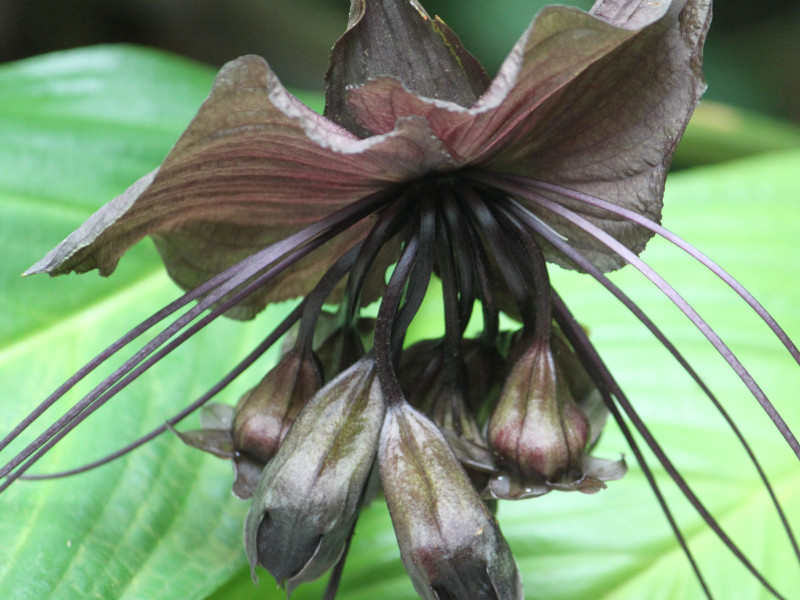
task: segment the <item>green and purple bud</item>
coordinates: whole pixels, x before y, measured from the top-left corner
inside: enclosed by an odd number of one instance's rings
[[[262,379],[260,383],[241,397],[236,408],[233,424],[233,434],[236,451],[247,453],[252,458],[263,463],[268,462],[275,453],[288,430],[300,411],[322,386],[322,375],[318,360],[310,353],[292,350]]]
[[[408,404],[404,402],[388,407],[382,430],[378,455],[382,483],[404,564],[420,597],[426,600],[462,599],[487,600],[520,600],[524,597],[516,563],[494,517],[479,497],[441,432],[431,420]]]
[[[317,579],[338,561],[354,526],[368,475],[373,464],[385,410],[384,401],[372,359],[364,358],[342,373],[323,388],[309,401],[292,426],[271,461],[265,467],[245,522],[245,546],[254,579],[256,564],[266,568],[289,593],[300,584]]]
[[[488,434],[490,445],[498,460],[500,471],[489,481],[488,496],[495,498],[514,499],[545,494],[552,489],[549,484],[575,482],[583,479],[583,461],[584,451],[590,438],[589,422],[573,398],[554,358],[549,344],[534,342],[515,363],[507,379],[489,423]]]

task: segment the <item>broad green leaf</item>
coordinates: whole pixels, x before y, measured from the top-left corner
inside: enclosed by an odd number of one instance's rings
[[[7,247],[0,283],[4,292],[0,301],[0,338],[4,344],[33,330],[46,328],[94,301],[115,293],[117,286],[96,277],[87,278],[70,293],[64,291],[72,282],[54,280],[46,294],[34,290],[31,282],[18,277],[38,255],[80,225],[89,213],[124,190],[133,179],[158,165],[205,97],[214,72],[188,61],[147,50],[122,47],[101,47],[66,52],[0,66],[0,195],[4,206],[0,234]],[[130,258],[117,285],[124,286],[159,270],[156,263],[139,252]]]
[[[152,248],[144,246],[130,256],[116,282],[97,278],[23,279],[18,275],[53,243],[83,221],[90,212],[125,188],[134,176],[157,165],[205,97],[213,72],[186,61],[146,50],[126,48],[97,48],[52,55],[0,68],[0,164],[0,190],[3,267],[1,273],[0,347],[3,431],[7,429],[77,367],[176,292],[165,278]],[[165,437],[144,449],[132,461],[76,478],[46,484],[20,483],[2,497],[0,584],[7,598],[139,597],[203,597],[205,590],[225,580],[240,563],[238,538],[242,519],[227,490],[213,481],[202,460]],[[101,413],[68,443],[52,452],[45,469],[54,470],[87,461],[155,426],[210,381],[199,374],[220,372],[220,360],[198,345],[174,361],[169,373],[134,388],[122,403]],[[235,327],[215,332],[210,345],[226,346],[231,354],[240,353],[248,342]],[[206,561],[184,561],[184,554],[201,547]]]
[[[3,433],[89,358],[179,293],[164,275],[149,241],[124,258],[115,277],[19,278],[19,274],[102,204],[160,161],[205,96],[212,74],[208,69],[152,51],[130,48],[97,48],[53,55],[0,67],[0,269],[0,429]],[[231,497],[229,465],[184,446],[173,436],[164,436],[120,461],[84,475],[52,482],[16,482],[0,499],[0,589],[7,598],[284,598],[263,570],[259,589],[250,582],[240,536],[247,505]],[[751,466],[705,400],[647,333],[594,282],[571,273],[555,272],[554,283],[584,324],[644,419],[725,528],[787,597],[796,589],[800,571]],[[516,554],[530,598],[596,599],[697,598],[703,597],[639,470],[633,467],[627,477],[596,496],[553,493],[541,499],[500,505],[499,521]],[[788,152],[677,173],[668,184],[664,223],[706,251],[749,287],[795,338],[800,338],[800,286],[795,279],[800,205],[795,199],[800,154]],[[78,428],[35,469],[42,472],[74,467],[112,450],[157,425],[211,385],[278,322],[279,307],[251,323],[217,322]],[[800,430],[800,408],[795,401],[800,371],[769,332],[729,290],[670,245],[655,240],[644,254],[712,323],[745,362],[795,430]],[[614,276],[699,367],[755,445],[794,523],[800,523],[800,472],[796,459],[732,373],[680,314],[629,267]],[[413,599],[415,595],[400,562],[385,506],[376,502],[361,518],[342,583],[341,598]],[[672,488],[666,488],[717,598],[768,598]],[[597,454],[632,458],[620,434],[610,427]],[[229,403],[262,376],[267,366],[258,364],[221,395]],[[320,598],[323,582],[297,589],[293,599]],[[67,409],[64,401],[47,415],[50,420]],[[427,309],[424,315],[437,328],[436,311]],[[22,447],[16,442],[1,458]]]

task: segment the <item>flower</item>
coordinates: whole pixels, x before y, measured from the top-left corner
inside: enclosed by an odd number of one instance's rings
[[[274,458],[266,464],[245,523],[245,546],[255,580],[255,564],[263,565],[289,593],[300,583],[316,579],[330,569],[339,559],[352,532],[361,503],[366,482],[375,457],[385,407],[373,360],[365,357],[333,380],[311,399],[289,431]]]
[[[331,596],[367,486],[378,439],[380,476],[406,566],[422,597],[455,597],[476,584],[485,598],[523,598],[512,556],[489,509],[495,498],[521,498],[557,490],[597,491],[625,469],[588,456],[609,411],[627,432],[621,408],[705,520],[716,524],[655,443],[565,304],[549,284],[547,261],[587,273],[620,297],[694,377],[692,369],[640,309],[603,275],[628,263],[641,270],[706,332],[706,323],[637,257],[654,233],[687,247],[658,226],[666,172],[676,145],[705,86],[701,71],[702,49],[710,18],[710,0],[600,0],[589,13],[562,6],[545,8],[518,41],[493,81],[441,20],[430,18],[415,0],[353,0],[348,28],[333,50],[326,85],[326,115],[316,115],[285,90],[263,59],[246,55],[223,66],[204,105],[162,164],[104,207],[27,272],[55,275],[96,269],[110,275],[125,250],[147,235],[153,238],[171,277],[189,293],[156,316],[160,319],[192,301],[199,301],[144,348],[153,351],[186,326],[189,332],[221,314],[246,320],[274,301],[304,298],[261,347],[263,352],[299,320],[294,346],[233,414],[219,411],[200,433],[181,434],[186,441],[248,465],[236,489],[254,497],[244,533],[251,566],[261,564],[290,589],[333,568]],[[434,276],[441,280],[445,334],[406,351],[403,340]],[[380,298],[370,347],[362,344],[362,307]],[[465,333],[476,303],[481,308],[482,334],[469,338]],[[324,304],[338,305],[332,330],[321,336]],[[736,370],[739,362],[712,332],[706,334]],[[500,332],[501,311],[520,323],[515,332]],[[490,365],[490,374],[469,376],[469,365]],[[436,520],[438,540],[419,533]],[[721,539],[749,566],[730,540],[718,530]],[[650,475],[637,445],[632,450]]]
[[[621,478],[625,471],[624,461],[613,463],[584,456],[584,450],[592,438],[596,440],[602,426],[593,429],[584,411],[573,398],[562,369],[556,362],[549,341],[535,340],[524,352],[511,369],[488,426],[488,438],[500,464],[487,487],[487,493],[494,498],[516,499],[540,495],[554,489],[582,491],[586,493],[594,493],[605,487],[604,480]]]
[[[201,414],[203,429],[178,434],[185,443],[219,456],[232,459],[236,476],[233,486],[234,493],[243,500],[252,497],[264,465],[271,460],[298,414],[321,387],[321,374],[317,359],[312,353],[294,350],[287,353],[281,360],[256,386],[241,397],[235,410],[228,405],[214,404],[205,407]]]
[[[448,598],[502,599],[523,598],[520,578],[509,547],[499,530],[496,520],[474,490],[440,430],[426,416],[405,403],[398,403],[388,409],[381,433],[379,460],[384,491],[397,535],[403,561],[421,598],[432,600]]]

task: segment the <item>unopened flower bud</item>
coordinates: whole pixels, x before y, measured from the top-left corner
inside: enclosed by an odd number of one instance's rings
[[[439,427],[457,458],[468,470],[468,474],[479,489],[483,489],[486,482],[485,473],[494,472],[494,460],[474,415],[466,400],[468,392],[465,385],[459,385],[459,380],[463,382],[467,377],[464,370],[456,376],[449,374],[444,364],[442,343],[437,340],[428,340],[415,344],[404,353],[404,360],[401,366],[401,382],[413,395],[410,404],[428,415]]]
[[[495,470],[494,459],[474,416],[466,404],[464,390],[442,381],[441,375],[428,393],[432,396],[427,413],[433,421],[441,430],[461,464],[466,467],[473,482],[481,490],[486,484],[486,475],[480,476],[479,473],[489,473]]]
[[[306,403],[322,386],[322,379],[318,362],[312,354],[292,350],[263,378],[259,384],[240,398],[234,417],[233,428],[234,441],[236,450],[247,454],[254,459],[265,463],[273,456],[286,433],[297,415]]]
[[[266,568],[289,593],[299,584],[319,578],[339,559],[356,518],[366,480],[374,461],[379,433],[385,410],[383,397],[372,359],[364,358],[330,382],[309,401],[294,423],[272,459],[265,467],[245,523],[245,546],[253,574],[257,563]]]
[[[497,347],[488,345],[478,340],[464,339],[462,343],[462,353],[466,383],[465,387],[466,401],[481,426],[488,420],[488,410],[494,403],[502,386],[503,360]]]
[[[388,408],[382,429],[379,450],[379,463],[382,483],[404,564],[419,595],[426,600],[462,599],[481,600],[515,600],[523,598],[522,586],[514,559],[494,517],[480,499],[437,426],[424,415],[405,402]]]
[[[489,441],[500,463],[501,471],[490,481],[490,493],[495,498],[517,498],[547,493],[550,482],[581,480],[583,455],[589,436],[589,423],[571,396],[568,387],[559,373],[549,345],[534,343],[517,361],[507,379],[489,423]]]
[[[441,340],[427,339],[418,342],[403,350],[400,366],[398,370],[398,377],[401,387],[409,402],[415,407],[425,410],[423,405],[426,400],[425,393],[440,371],[442,366],[441,355]]]

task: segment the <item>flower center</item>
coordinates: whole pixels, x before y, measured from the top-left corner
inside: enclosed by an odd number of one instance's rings
[[[464,353],[473,342],[493,349],[498,341],[500,309],[523,322],[522,338],[546,342],[550,335],[550,288],[545,263],[537,239],[522,217],[528,212],[518,201],[501,192],[456,174],[431,176],[396,189],[379,213],[368,235],[332,267],[307,298],[298,341],[307,352],[314,348],[315,332],[324,301],[341,288],[341,301],[336,319],[336,339],[340,345],[333,364],[326,368],[326,379],[352,364],[364,352],[359,333],[362,305],[378,294],[383,297],[375,327],[373,342],[375,356],[379,363],[383,388],[394,391],[389,396],[414,398],[423,403],[432,376],[441,379],[437,386],[446,395],[465,386]],[[425,373],[419,373],[419,381],[399,381],[396,375],[401,365],[414,360],[402,351],[405,334],[418,311],[434,276],[441,282],[445,336],[428,344],[435,348]],[[481,314],[479,334],[472,338],[465,337],[476,307]],[[454,430],[459,433],[473,429],[472,425],[460,421],[457,414],[446,417],[455,419]],[[338,283],[344,272],[348,273],[344,284]],[[391,275],[387,284],[385,275],[391,266]]]

